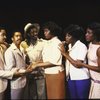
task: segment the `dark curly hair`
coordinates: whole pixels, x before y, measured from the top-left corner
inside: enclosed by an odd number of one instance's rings
[[[85,33],[83,28],[78,25],[74,24],[70,24],[67,28],[64,29],[64,35],[68,34],[67,33],[71,35],[71,36],[77,40],[81,40],[83,36]]]
[[[47,28],[48,29],[50,30],[50,34],[54,35],[55,36],[59,36],[61,34],[62,30],[63,29],[54,22],[50,21],[48,22],[43,25],[43,29]]]

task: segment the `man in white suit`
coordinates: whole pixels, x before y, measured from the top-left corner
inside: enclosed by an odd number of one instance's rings
[[[25,56],[23,52],[21,52],[20,45],[22,39],[22,35],[21,32],[17,31],[13,33],[12,36],[12,40],[13,42],[7,50],[6,49],[5,56],[5,65],[6,63],[5,69],[8,70],[12,70],[14,68],[18,68],[19,70],[19,72],[24,73],[27,71],[25,69],[27,66],[25,62]],[[17,77],[11,80],[11,99],[14,100],[23,99],[23,96],[24,88],[26,84],[26,76],[20,76],[22,77]]]
[[[4,28],[0,28],[0,100],[4,100],[5,98],[5,92],[7,88],[7,83],[8,83],[7,79],[12,79],[13,77],[18,75],[18,71],[17,73],[18,69],[16,68],[15,68],[10,71],[5,71],[4,68],[4,53],[7,48],[6,44],[5,43],[6,36],[6,32]]]

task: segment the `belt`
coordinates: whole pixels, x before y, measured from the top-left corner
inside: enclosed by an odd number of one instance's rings
[[[100,80],[95,80],[92,78],[91,77],[92,82],[93,80],[95,84],[96,83],[100,84]]]

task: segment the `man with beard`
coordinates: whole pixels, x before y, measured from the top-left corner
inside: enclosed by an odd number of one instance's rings
[[[25,27],[24,29],[25,33],[25,41],[22,42],[21,45],[24,49],[27,55],[27,59],[28,58],[26,61],[28,65],[29,64],[34,63],[34,64],[42,61],[42,52],[44,44],[44,41],[46,40],[40,39],[39,39],[38,35],[40,27],[38,23],[33,23],[35,24],[28,23]],[[46,99],[45,83],[44,69],[42,68],[37,68],[27,77],[28,79],[28,83],[26,89],[28,92],[28,96],[25,98],[32,99]]]

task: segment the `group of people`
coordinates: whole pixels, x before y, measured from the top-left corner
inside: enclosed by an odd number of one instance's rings
[[[100,98],[100,43],[100,23],[94,22],[87,26],[86,31],[80,26],[75,24],[71,24],[64,29],[62,32],[62,28],[54,22],[49,21],[44,24],[42,28],[40,26],[38,23],[29,23],[25,25],[24,30],[24,40],[22,40],[22,34],[20,31],[16,31],[12,33],[11,37],[12,43],[10,44],[9,45],[6,41],[6,31],[5,29],[1,27],[0,30],[0,100],[2,100],[6,99],[6,93],[9,93],[10,97],[11,100],[26,99],[68,99],[66,98],[73,99],[89,99],[87,98],[92,99]],[[46,38],[39,38],[40,31],[41,29],[43,30],[44,36]],[[59,38],[60,37],[62,33],[65,37],[62,42]],[[82,40],[82,39],[85,35],[88,46]],[[7,89],[11,90],[7,92]]]

